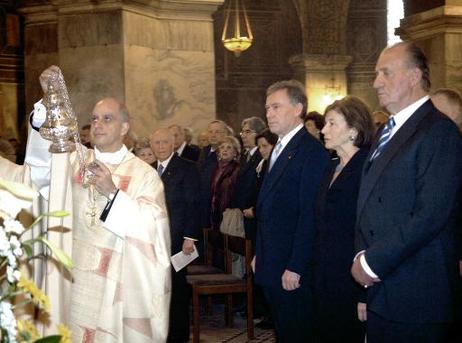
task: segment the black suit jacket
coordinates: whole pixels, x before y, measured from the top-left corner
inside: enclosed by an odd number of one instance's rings
[[[452,320],[456,305],[455,301],[458,283],[458,273],[454,234],[460,195],[462,172],[462,138],[455,125],[435,108],[429,99],[416,111],[394,135],[381,155],[371,163],[366,162],[358,199],[356,237],[357,251],[365,250],[366,262],[382,281],[368,289],[368,308],[388,320],[419,323],[432,322],[446,322]],[[370,154],[375,150],[373,145]]]
[[[178,252],[182,249],[183,239],[185,236],[191,238],[198,239],[199,235],[199,214],[197,210],[199,203],[199,175],[196,165],[192,162],[181,158],[175,153],[161,176],[165,190],[166,201],[170,224],[172,255]]]
[[[319,142],[314,138],[302,127],[283,149],[271,170],[266,174],[258,198],[256,211],[257,215],[256,272],[256,282],[264,286],[275,287],[281,287],[281,277],[285,269],[298,273],[301,277],[301,284],[308,286],[311,282],[315,233],[314,220],[314,202],[326,167],[329,161],[328,154]]]
[[[215,151],[211,152],[211,147],[210,145],[202,149],[198,164],[199,165],[200,181],[200,224],[202,228],[210,227],[211,205],[211,192],[212,176],[214,171],[218,165],[218,160],[217,155]]]
[[[242,159],[235,187],[234,195],[231,204],[231,208],[238,208],[242,210],[252,207],[256,205],[255,201],[258,190],[257,175],[256,168],[262,157],[260,153],[257,149],[248,161]],[[255,242],[256,236],[256,220],[247,218],[244,217],[244,225],[246,236],[249,239],[253,242]]]
[[[262,158],[260,153],[257,149],[247,162],[244,158],[240,165],[240,169],[236,183],[234,196],[232,202],[232,207],[236,208],[240,208],[242,210],[254,206],[254,195],[257,189],[257,175],[256,168]]]
[[[196,162],[199,160],[200,152],[200,150],[198,146],[194,145],[189,145],[187,144],[183,150],[180,156],[181,158],[186,159],[191,161]]]

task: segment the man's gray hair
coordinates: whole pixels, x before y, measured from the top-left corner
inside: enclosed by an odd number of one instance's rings
[[[257,135],[267,128],[267,127],[265,123],[261,118],[254,116],[247,118],[242,121],[241,127],[243,127],[246,125],[248,125],[250,129],[256,133]]]

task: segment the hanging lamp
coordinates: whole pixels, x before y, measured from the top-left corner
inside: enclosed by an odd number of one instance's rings
[[[241,0],[229,0],[229,4],[226,13],[222,36],[222,41],[225,48],[234,53],[236,57],[239,57],[241,53],[246,50],[252,45],[253,37],[245,6]],[[233,35],[228,36],[228,32],[230,17],[233,17],[232,23],[234,23],[234,27],[229,30],[234,29]],[[234,2],[234,8],[232,11],[232,5]]]

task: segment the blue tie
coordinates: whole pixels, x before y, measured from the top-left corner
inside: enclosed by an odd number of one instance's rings
[[[278,142],[270,158],[270,162],[268,170],[270,171],[272,168],[280,153],[282,149],[282,145],[281,142]]]
[[[159,176],[162,176],[162,174],[164,170],[164,169],[163,165],[159,163],[157,171],[158,171]]]
[[[395,125],[394,117],[390,117],[390,118],[383,129],[377,146],[369,161],[371,162],[383,153],[384,150],[391,138],[391,134],[392,130]]]

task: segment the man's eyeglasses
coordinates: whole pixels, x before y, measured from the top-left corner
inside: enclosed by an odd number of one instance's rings
[[[246,130],[242,130],[240,133],[241,137],[243,135],[247,135],[253,133],[255,133],[255,131],[247,129]]]

